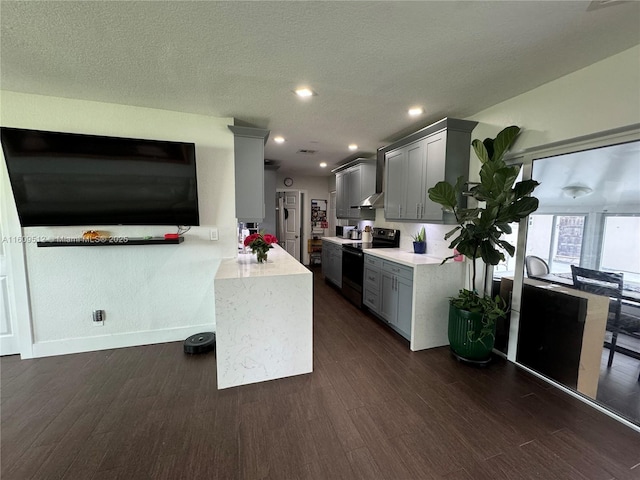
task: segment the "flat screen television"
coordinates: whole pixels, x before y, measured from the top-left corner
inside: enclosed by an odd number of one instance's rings
[[[75,134],[0,127],[1,142],[21,226],[133,225],[199,225],[195,155],[195,144],[187,143]]]

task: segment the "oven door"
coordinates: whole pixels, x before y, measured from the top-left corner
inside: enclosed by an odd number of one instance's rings
[[[345,297],[361,309],[362,305],[362,291],[364,263],[364,256],[363,252],[357,249],[353,249],[348,247],[343,247],[342,264],[342,292]]]

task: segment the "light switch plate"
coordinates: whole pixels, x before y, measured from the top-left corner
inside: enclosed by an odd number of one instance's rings
[[[213,241],[217,241],[219,238],[218,234],[218,230],[217,228],[213,228],[211,229],[210,230],[210,240]]]

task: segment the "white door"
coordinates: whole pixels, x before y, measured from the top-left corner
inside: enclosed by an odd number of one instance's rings
[[[15,315],[13,315],[11,305],[9,299],[9,282],[8,255],[8,244],[4,241],[5,237],[3,234],[2,221],[0,221],[0,355],[9,355],[19,353],[19,348]]]
[[[285,223],[285,233],[284,244],[283,246],[287,252],[299,261],[300,261],[300,218],[299,191],[284,191],[284,206],[286,214]]]

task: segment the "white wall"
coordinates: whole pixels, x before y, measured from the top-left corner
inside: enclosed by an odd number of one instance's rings
[[[0,119],[3,126],[149,139],[194,142],[196,147],[199,205],[201,226],[192,228],[181,245],[99,247],[40,248],[28,243],[25,248],[33,334],[33,356],[40,356],[183,339],[192,334],[215,329],[214,290],[213,280],[220,259],[236,255],[236,236],[235,232],[233,134],[226,128],[234,120],[129,106],[5,92],[0,97]],[[23,236],[80,236],[83,230],[95,228],[130,237],[163,234],[176,229],[164,227],[105,227],[90,225],[84,227],[35,227],[23,229]],[[93,309],[106,310],[104,326],[95,328],[91,322]],[[219,242],[208,240],[211,225],[219,229]],[[15,211],[11,193],[3,188],[1,201],[10,202]],[[21,230],[14,225],[13,232]]]
[[[514,124],[522,127],[523,131],[514,146],[513,151],[526,149],[634,124],[640,122],[640,49],[639,45],[513,98],[484,110],[467,119],[478,121],[479,125],[473,130],[473,138],[483,138],[493,136],[506,126]],[[471,172],[478,174],[480,163],[473,154]]]
[[[289,188],[285,187],[283,182],[285,177],[291,177],[291,174],[282,173],[278,172],[276,186],[278,191],[289,190],[299,190],[305,194],[303,208],[304,222],[302,226],[303,238],[301,253],[301,262],[307,266],[309,263],[309,256],[307,250],[307,241],[311,236],[311,199],[327,200],[327,206],[329,202],[329,177],[313,176],[293,176],[293,185]],[[335,232],[332,233],[327,231],[327,235],[332,236]]]

